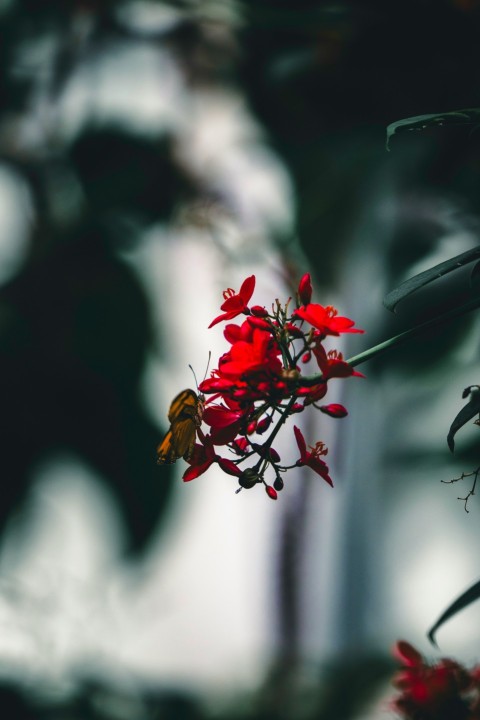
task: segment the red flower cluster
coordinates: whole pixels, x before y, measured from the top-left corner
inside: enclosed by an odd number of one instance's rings
[[[397,672],[393,679],[393,684],[401,692],[392,703],[393,710],[405,720],[480,720],[480,665],[468,670],[454,660],[444,658],[434,664],[428,664],[417,650],[406,641],[398,641],[394,649],[394,655],[401,661],[403,668]]]
[[[293,428],[300,456],[294,464],[283,465],[273,443],[280,429],[291,415],[301,412],[308,406],[313,406],[335,419],[343,417],[348,413],[341,404],[316,405],[327,393],[329,379],[358,375],[336,350],[327,352],[323,344],[327,336],[361,332],[350,319],[338,315],[335,308],[311,303],[312,287],[310,275],[305,273],[299,284],[295,309],[289,313],[290,298],[283,307],[277,299],[270,311],[258,305],[249,306],[255,287],[255,275],[247,277],[237,294],[232,288],[225,291],[220,313],[209,326],[244,315],[244,322],[227,324],[223,332],[229,348],[218,360],[218,367],[199,386],[200,393],[209,397],[205,404],[203,421],[209,428],[208,434],[197,429],[198,442],[189,460],[190,467],[184,474],[184,480],[193,480],[216,462],[226,473],[236,476],[241,488],[250,488],[259,483],[263,484],[269,497],[275,500],[284,483],[282,475],[289,469],[306,464],[332,486],[328,466],[322,458],[328,453],[321,441],[309,448],[298,426]],[[311,360],[316,363],[320,372],[310,377],[302,375],[301,366]],[[227,448],[230,458],[220,457],[218,447]],[[273,476],[273,486],[267,483],[265,476],[267,469]]]

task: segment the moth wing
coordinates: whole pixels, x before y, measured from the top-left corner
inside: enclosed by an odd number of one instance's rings
[[[199,411],[204,406],[198,395],[191,389],[186,389],[179,393],[172,402],[169,409],[168,418],[171,424],[170,428],[157,448],[157,460],[159,464],[165,463],[172,464],[181,456],[188,461],[191,457],[194,449],[196,436],[196,428],[200,424]]]
[[[162,441],[157,447],[157,463],[162,464],[169,464],[174,463],[179,456],[175,450],[175,446],[173,442],[173,434],[171,428],[165,435]]]
[[[178,457],[182,457],[188,461],[191,457],[195,446],[196,434],[196,424],[195,419],[190,417],[176,422],[174,427],[172,427],[173,439],[173,443]]]
[[[192,417],[196,414],[199,399],[196,393],[191,389],[186,389],[181,392],[175,397],[170,406],[168,414],[168,420],[172,424],[183,416]]]

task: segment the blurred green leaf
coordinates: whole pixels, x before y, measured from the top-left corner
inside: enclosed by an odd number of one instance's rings
[[[428,632],[428,637],[432,644],[436,645],[435,634],[444,623],[476,600],[480,598],[480,581],[474,584],[467,590],[448,607]]]
[[[480,257],[480,246],[458,255],[410,278],[386,295],[383,301],[384,306],[389,310],[394,312],[396,307],[399,302],[420,288],[437,279],[475,260]]]
[[[469,108],[460,110],[441,113],[436,113],[420,115],[402,119],[388,125],[387,130],[386,148],[389,152],[391,138],[396,134],[407,131],[414,132],[420,131],[434,127],[440,127],[446,125],[472,125],[480,121],[480,108]]]
[[[467,397],[465,393],[470,394],[470,400],[460,411],[455,418],[450,428],[447,438],[447,442],[451,452],[454,452],[454,437],[457,431],[478,414],[480,413],[480,393],[477,386],[471,386],[477,388],[476,390],[464,391],[463,397]]]

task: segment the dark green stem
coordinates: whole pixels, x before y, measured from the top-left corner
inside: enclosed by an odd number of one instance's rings
[[[348,359],[346,362],[352,367],[359,365],[386,351],[411,339],[433,328],[480,307],[480,296],[470,301],[443,314],[399,334],[363,352]]]
[[[399,334],[346,360],[351,367],[357,366],[388,350],[409,340],[437,326],[441,325],[480,307],[480,297],[476,297],[463,305],[454,308],[443,314]],[[301,382],[302,386],[312,386],[320,383],[323,379],[323,375],[314,375],[301,378]]]

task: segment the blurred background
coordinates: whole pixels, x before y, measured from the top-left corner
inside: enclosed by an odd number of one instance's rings
[[[361,367],[367,378],[332,384],[329,399],[346,403],[350,414],[343,422],[301,416],[308,442],[326,441],[335,489],[308,472],[293,471],[275,504],[257,489],[235,495],[236,483],[213,469],[190,484],[181,483],[184,464],[157,467],[154,450],[166,429],[167,409],[176,392],[195,384],[188,365],[202,378],[211,350],[214,364],[224,348],[221,326],[207,331],[228,286],[237,289],[248,274],[257,275],[256,305],[291,296],[303,272],[313,273],[316,302],[335,305],[367,332],[336,344],[348,358],[468,297],[468,269],[445,277],[401,305],[396,316],[383,309],[382,297],[407,277],[477,245],[479,232],[480,134],[472,124],[399,134],[385,147],[387,125],[404,117],[480,106],[479,0],[254,0],[0,0],[0,428],[0,704],[14,720],[198,720],[213,718],[340,720],[389,717],[390,646],[401,636],[433,656],[424,634],[450,602],[478,577],[479,508],[474,497],[463,511],[469,483],[440,484],[478,466],[478,427],[461,430],[453,457],[445,440],[465,386],[476,383],[480,324],[473,314]],[[480,609],[474,605],[439,632],[441,653],[478,662]]]

